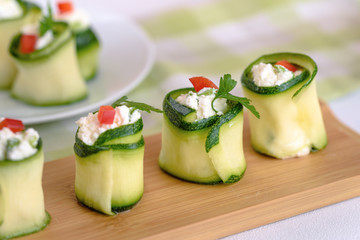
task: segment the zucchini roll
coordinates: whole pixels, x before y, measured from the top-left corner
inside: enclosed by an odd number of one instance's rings
[[[119,212],[127,210],[133,207],[142,197],[144,189],[143,172],[144,140],[142,134],[143,123],[139,110],[145,110],[140,106],[123,98],[110,106],[101,106],[99,111],[94,113],[89,113],[87,117],[81,118],[77,123],[79,127],[76,134],[74,147],[76,163],[75,192],[77,198],[79,202],[90,208],[108,215],[113,215]]]
[[[75,40],[68,24],[63,22],[53,22],[51,11],[49,7],[49,16],[44,17],[39,25],[28,25],[23,28],[22,33],[15,36],[12,41],[10,47],[10,51],[16,64],[18,69],[18,73],[12,87],[12,96],[29,104],[43,106],[67,104],[81,100],[87,96],[87,90],[85,82],[81,77],[76,57],[75,46]]]
[[[233,183],[239,181],[243,175],[246,169],[246,163],[243,151],[242,139],[243,123],[243,103],[247,104],[244,98],[239,98],[227,93],[236,86],[236,81],[232,80],[230,75],[226,74],[220,81],[220,88],[204,77],[195,77],[190,79],[195,88],[187,88],[175,90],[167,94],[163,102],[163,111],[164,109],[162,136],[162,146],[159,159],[159,164],[160,168],[171,175],[184,180],[197,183],[209,184],[224,183]],[[230,89],[225,88],[231,85]]]
[[[316,151],[325,148],[327,144],[327,138],[316,89],[316,84],[314,80],[317,72],[317,64],[308,56],[297,53],[276,53],[262,56],[250,64],[243,72],[241,79],[244,95],[252,99],[258,110],[261,115],[261,119],[255,119],[252,115],[249,116],[251,136],[251,142],[254,149],[260,153],[282,159],[307,155],[312,151]]]
[[[24,1],[17,0],[9,0],[5,1],[1,1],[0,4],[0,71],[0,89],[5,89],[10,88],[13,81],[16,75],[17,70],[15,65],[9,53],[9,45],[14,35],[20,31],[23,25],[37,22],[41,16],[41,9],[37,6]]]
[[[36,232],[46,227],[50,220],[50,215],[46,212],[44,204],[44,198],[42,186],[42,175],[44,159],[41,140],[37,132],[32,128],[25,130],[21,121],[13,119],[1,118],[0,121],[0,239],[7,239],[21,236]]]
[[[68,23],[75,36],[76,42],[76,47],[77,59],[79,64],[80,70],[82,77],[86,80],[92,79],[96,75],[98,67],[98,59],[100,48],[100,43],[98,38],[90,24],[89,16],[85,12],[78,9],[75,9],[71,1],[65,0],[61,0],[57,2],[58,14],[54,17],[60,21],[64,21]]]

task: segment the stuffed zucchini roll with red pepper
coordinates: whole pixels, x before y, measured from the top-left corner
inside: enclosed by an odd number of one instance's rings
[[[69,25],[63,22],[53,22],[51,10],[49,7],[49,15],[43,18],[39,24],[25,26],[20,34],[16,35],[13,39],[10,46],[10,52],[19,70],[12,87],[12,96],[29,104],[42,106],[67,104],[84,99],[87,95],[87,90],[85,82],[81,77],[76,57],[75,46],[75,40],[70,29]]]
[[[164,100],[163,105],[164,116],[163,120],[162,141],[162,146],[159,159],[160,168],[166,172],[178,178],[191,182],[207,184],[213,184],[221,182],[226,183],[233,183],[239,181],[245,172],[246,166],[246,162],[244,157],[242,141],[243,121],[243,105],[258,115],[254,107],[250,105],[248,99],[234,96],[228,93],[236,86],[236,81],[232,80],[231,75],[227,74],[220,80],[219,88],[211,81],[203,77],[199,77],[189,78],[195,88],[187,88],[175,90],[167,94]]]
[[[50,220],[49,214],[45,211],[43,190],[42,187],[42,178],[43,164],[44,160],[41,140],[37,132],[31,128],[25,130],[21,121],[13,119],[4,118],[0,118],[0,239],[7,239],[21,236],[36,232],[46,227]]]
[[[128,101],[123,97],[111,106],[101,106],[99,111],[94,113],[89,113],[87,117],[80,118],[76,123],[79,127],[75,137],[76,141],[74,147],[76,162],[75,193],[79,202],[90,208],[108,215],[113,215],[119,212],[132,208],[142,197],[144,188],[143,177],[144,140],[142,134],[143,123],[141,117],[140,110],[147,111],[160,111],[145,104]]]
[[[97,36],[93,30],[90,24],[90,19],[88,15],[83,11],[74,7],[72,1],[66,0],[57,1],[57,5],[58,13],[55,18],[60,21],[64,21],[68,23],[75,36],[76,42],[76,52],[81,74],[84,79],[88,80],[92,79],[96,75],[98,67],[98,59],[100,48],[100,43]]]
[[[0,68],[0,89],[6,89],[10,87],[15,77],[17,71],[14,63],[9,53],[9,45],[14,35],[20,31],[23,25],[36,22],[40,19],[41,15],[41,9],[37,6],[24,1],[16,0],[7,0],[5,1],[0,1]]]
[[[297,53],[273,53],[275,54],[264,55],[253,62],[245,69],[241,78],[243,89],[245,96],[251,98],[261,115],[261,119],[257,119],[252,116],[249,116],[251,134],[251,142],[254,149],[259,152],[280,159],[303,156],[308,154],[312,151],[316,151],[325,148],[327,144],[327,138],[316,89],[316,84],[314,80],[317,72],[317,64],[308,56]]]

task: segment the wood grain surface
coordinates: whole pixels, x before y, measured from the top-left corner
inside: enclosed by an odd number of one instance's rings
[[[52,221],[46,229],[38,233],[24,237],[23,239],[183,239],[216,239],[286,218],[360,195],[360,136],[341,124],[332,114],[327,106],[322,103],[322,109],[329,140],[329,144],[326,149],[304,157],[285,160],[276,160],[259,154],[253,151],[250,145],[249,127],[246,120],[244,127],[244,149],[248,167],[244,177],[240,182],[230,185],[223,184],[212,186],[189,183],[173,178],[160,170],[157,163],[161,142],[161,135],[146,137],[144,166],[145,180],[145,190],[143,198],[132,210],[113,216],[107,216],[90,210],[78,204],[74,194],[74,181],[75,169],[73,156],[45,164],[43,182],[45,196],[46,208],[52,217]]]

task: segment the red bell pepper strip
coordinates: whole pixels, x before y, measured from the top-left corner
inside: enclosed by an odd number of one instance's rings
[[[98,113],[98,119],[101,125],[102,124],[113,124],[113,123],[115,116],[116,111],[115,110],[112,106],[101,106]]]
[[[296,66],[295,66],[288,61],[286,60],[283,60],[276,62],[275,65],[280,65],[284,67],[290,71],[295,72],[297,70]]]
[[[15,133],[20,131],[24,130],[24,126],[21,120],[6,118],[4,120],[0,122],[0,130],[4,128],[4,127],[8,128],[13,132]]]
[[[73,6],[71,1],[59,1],[58,3],[57,1],[57,5],[59,12],[59,14],[70,13],[73,11]]]
[[[37,35],[33,34],[22,34],[20,38],[20,52],[24,54],[27,54],[32,52],[35,51],[37,39]]]
[[[218,89],[218,87],[210,80],[204,77],[193,77],[189,79],[192,84],[193,85],[196,92],[199,92],[201,89],[206,88],[213,88]]]

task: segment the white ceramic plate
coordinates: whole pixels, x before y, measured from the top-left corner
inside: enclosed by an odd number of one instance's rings
[[[8,91],[0,91],[0,116],[12,118],[20,119],[26,124],[30,124],[46,122],[57,120],[93,111],[102,105],[109,104],[127,93],[139,84],[146,76],[150,70],[155,60],[155,52],[154,47],[144,32],[134,23],[122,17],[111,15],[95,18],[93,25],[100,39],[102,47],[99,62],[99,72],[95,79],[88,83],[89,94],[87,99],[73,104],[61,106],[49,107],[41,107],[31,106],[12,98]]]

